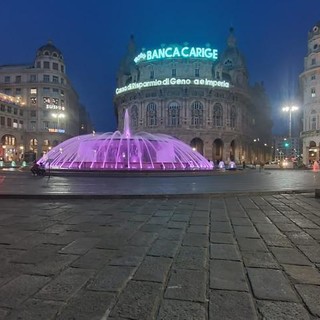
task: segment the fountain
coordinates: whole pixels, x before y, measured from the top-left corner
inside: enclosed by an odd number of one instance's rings
[[[152,134],[145,132],[141,132],[134,134],[130,130],[128,110],[126,110],[124,121],[124,133],[119,131],[104,133],[96,133],[78,136],[74,137],[63,142],[51,150],[41,158],[38,162],[45,163],[46,168],[54,169],[80,171],[131,170],[141,171],[142,170],[213,170],[213,165],[199,153],[183,142],[173,137],[163,134]]]

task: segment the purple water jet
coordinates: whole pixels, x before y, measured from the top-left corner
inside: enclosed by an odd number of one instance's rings
[[[141,132],[132,134],[130,128],[128,111],[126,109],[124,121],[124,132],[117,131],[113,132],[88,134],[74,137],[63,142],[44,155],[39,161],[45,163],[47,168],[55,169],[76,170],[182,170],[209,170],[213,169],[213,165],[199,153],[183,142],[173,137],[163,134],[152,134],[145,132]]]

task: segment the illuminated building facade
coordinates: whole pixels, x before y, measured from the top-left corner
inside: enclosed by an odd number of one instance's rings
[[[132,36],[126,54],[119,68],[114,102],[119,130],[123,130],[123,117],[125,109],[129,109],[131,126],[135,131],[146,131],[152,133],[164,133],[176,137],[193,147],[208,159],[215,161],[223,160],[228,161],[246,162],[267,161],[271,159],[271,130],[272,126],[270,106],[262,84],[250,86],[248,82],[248,74],[244,58],[237,47],[232,28],[227,41],[227,49],[220,55],[218,50],[207,45],[203,47],[194,47],[190,44],[162,46],[163,47],[138,53]]]
[[[320,159],[319,153],[320,147],[320,22],[317,22],[308,33],[308,51],[306,56],[304,59],[304,70],[300,75],[300,82],[303,105],[303,131],[301,132],[301,136],[303,143],[303,161],[306,165]]]
[[[37,50],[36,56],[33,64],[23,65],[0,65],[0,101],[1,105],[0,140],[0,155],[7,160],[20,160],[20,150],[24,150],[26,154],[30,153],[37,158],[61,142],[80,133],[88,133],[80,128],[88,128],[90,120],[86,112],[80,111],[84,108],[80,105],[78,96],[71,83],[66,73],[66,68],[62,52],[49,42]]]

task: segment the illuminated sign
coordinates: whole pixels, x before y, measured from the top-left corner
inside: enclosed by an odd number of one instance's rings
[[[46,107],[46,109],[59,110],[65,110],[65,107],[60,106],[52,104],[47,104]]]
[[[50,132],[57,133],[65,133],[65,131],[66,130],[62,129],[48,128],[49,133]]]
[[[116,94],[120,94],[131,90],[137,90],[143,88],[144,88],[159,86],[184,85],[200,85],[214,87],[230,88],[230,83],[225,81],[221,81],[205,79],[187,79],[171,78],[167,78],[163,80],[156,80],[136,83],[132,83],[126,86],[119,88],[116,89]]]
[[[138,56],[134,58],[135,64],[144,61],[150,61],[162,59],[185,58],[202,58],[206,59],[215,60],[218,58],[218,50],[210,48],[192,47],[179,47],[169,47],[150,50],[145,52],[141,52]]]

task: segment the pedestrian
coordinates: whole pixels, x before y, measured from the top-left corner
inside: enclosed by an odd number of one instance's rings
[[[39,171],[39,166],[36,160],[35,161],[34,159],[33,164],[31,168],[31,171],[33,175],[37,175]]]

